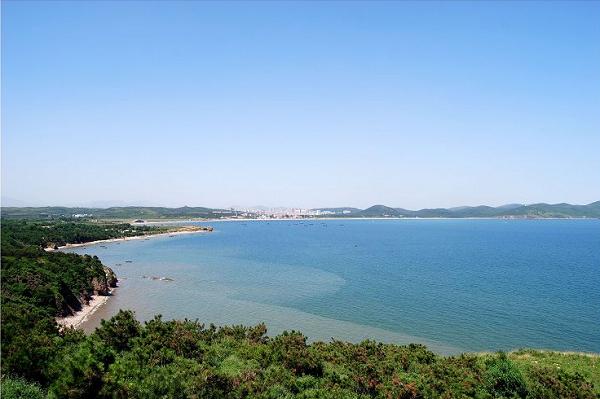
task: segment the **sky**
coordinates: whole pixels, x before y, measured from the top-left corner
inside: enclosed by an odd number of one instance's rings
[[[2,1],[2,205],[59,205],[266,206],[315,207],[384,205],[414,209],[465,205],[549,202],[589,203],[600,199],[600,2],[261,2],[44,2]]]

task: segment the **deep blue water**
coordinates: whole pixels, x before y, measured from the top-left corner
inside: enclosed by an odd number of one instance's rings
[[[600,352],[600,220],[331,220],[327,221],[211,222],[214,233],[167,237],[79,248],[74,252],[96,254],[122,278],[121,287],[95,318],[110,316],[120,308],[133,308],[141,319],[148,319],[158,312],[167,318],[189,318],[219,324],[266,322],[272,332],[277,333],[284,329],[299,329],[312,339],[328,339],[332,337],[357,341],[366,338],[402,343],[421,342],[440,352],[503,350],[525,347]],[[172,282],[149,280],[145,276],[171,276]],[[87,327],[92,328],[99,320],[91,320]]]

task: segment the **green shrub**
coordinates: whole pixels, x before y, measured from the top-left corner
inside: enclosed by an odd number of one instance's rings
[[[500,352],[498,355],[486,361],[486,366],[485,381],[489,391],[496,397],[505,398],[525,398],[528,392],[524,377],[518,367],[510,361],[504,352]]]
[[[38,384],[30,382],[20,378],[8,378],[4,377],[0,384],[0,397],[3,399],[41,399],[46,398],[46,394]]]

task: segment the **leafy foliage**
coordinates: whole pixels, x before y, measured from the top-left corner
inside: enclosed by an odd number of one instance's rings
[[[531,372],[521,368],[504,353],[483,356],[463,354],[455,357],[440,357],[420,345],[401,346],[367,341],[357,344],[337,341],[309,344],[300,332],[289,332],[270,338],[265,335],[264,326],[250,327],[207,327],[195,321],[163,321],[160,315],[141,326],[130,312],[122,311],[92,334],[62,351],[51,366],[53,379],[48,389],[51,397],[202,398],[447,398],[462,397],[489,398],[596,398],[592,382],[576,373],[541,368]]]
[[[485,381],[490,392],[499,397],[516,398],[525,398],[527,394],[527,389],[525,381],[521,372],[508,358],[505,353],[500,353],[498,357],[489,359],[486,363],[487,369],[485,375]]]
[[[38,384],[29,382],[20,378],[4,378],[0,385],[0,396],[4,399],[42,399],[46,397],[46,394]]]

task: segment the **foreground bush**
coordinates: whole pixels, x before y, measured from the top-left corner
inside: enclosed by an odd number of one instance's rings
[[[337,341],[309,344],[300,332],[288,332],[272,338],[267,337],[264,325],[253,327],[208,327],[193,321],[163,321],[159,316],[143,325],[136,321],[132,312],[121,312],[89,336],[69,332],[63,339],[69,340],[56,355],[49,368],[49,397],[62,398],[395,398],[598,398],[598,390],[590,380],[577,373],[514,361],[504,353],[483,355],[438,356],[420,344],[403,346],[366,341],[358,344]]]
[[[42,399],[46,397],[46,394],[38,384],[28,382],[20,378],[3,378],[0,384],[0,397],[3,399]]]

